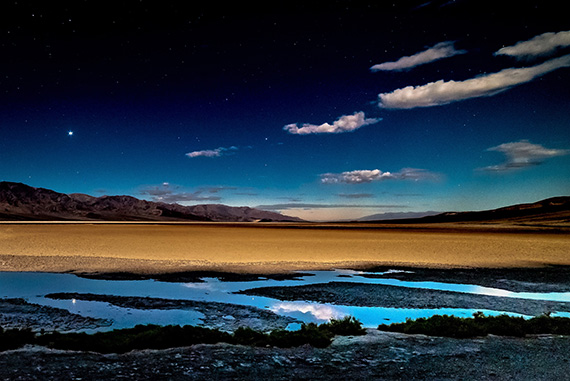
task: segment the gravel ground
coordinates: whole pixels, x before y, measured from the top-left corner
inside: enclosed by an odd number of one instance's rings
[[[566,380],[570,371],[570,364],[566,355],[570,352],[570,337],[545,336],[521,339],[494,337],[465,340],[445,338],[432,338],[421,335],[407,335],[369,330],[366,336],[337,338],[329,348],[319,349],[306,346],[288,349],[248,347],[224,344],[202,345],[164,350],[135,351],[121,355],[113,354],[107,355],[50,350],[34,347],[0,353],[0,378],[4,380],[92,380],[107,379],[154,380],[158,379],[179,380],[293,380],[322,380],[339,379],[368,380],[372,379],[441,380],[455,379],[474,380]]]

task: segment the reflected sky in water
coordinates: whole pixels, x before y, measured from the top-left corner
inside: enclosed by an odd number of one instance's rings
[[[137,324],[190,324],[194,325],[202,323],[203,315],[199,312],[187,310],[141,310],[118,307],[102,302],[92,302],[76,300],[55,300],[44,298],[46,294],[57,292],[72,292],[191,300],[230,303],[268,309],[278,314],[293,317],[304,322],[322,322],[348,315],[355,316],[367,327],[375,327],[379,324],[386,323],[401,322],[408,318],[428,317],[437,314],[451,314],[463,317],[471,316],[477,310],[465,309],[415,309],[343,306],[303,301],[281,301],[273,298],[235,294],[235,292],[258,287],[293,286],[333,282],[352,282],[438,290],[484,295],[542,300],[570,302],[570,293],[518,293],[505,290],[465,284],[452,284],[440,282],[410,282],[393,279],[378,279],[362,277],[363,272],[348,270],[310,272],[311,276],[303,276],[296,280],[287,280],[281,281],[266,279],[244,282],[224,282],[214,278],[204,278],[204,283],[170,283],[151,280],[133,281],[115,281],[87,279],[67,274],[17,272],[0,272],[0,298],[23,298],[32,303],[62,308],[78,314],[91,317],[112,319],[114,322],[111,328],[121,328],[133,326]],[[496,315],[504,312],[498,311],[482,310],[486,315]],[[567,312],[558,316],[570,316]]]

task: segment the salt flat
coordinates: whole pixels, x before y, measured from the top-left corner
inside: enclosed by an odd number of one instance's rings
[[[362,267],[381,264],[406,265],[425,267],[533,267],[547,264],[570,265],[570,234],[557,230],[504,228],[450,225],[408,226],[391,226],[368,224],[230,224],[208,223],[175,224],[153,223],[1,223],[0,228],[0,271],[116,271],[151,272],[213,269],[231,271],[282,271],[306,269],[327,269],[335,267]]]

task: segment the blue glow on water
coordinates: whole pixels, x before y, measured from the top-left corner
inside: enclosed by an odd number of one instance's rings
[[[505,290],[465,284],[453,284],[441,282],[411,282],[392,279],[365,278],[363,272],[348,270],[312,271],[310,276],[304,276],[297,280],[289,280],[279,281],[267,279],[244,282],[223,282],[215,278],[204,278],[204,283],[173,283],[150,280],[132,281],[116,281],[87,279],[68,274],[21,272],[0,272],[0,298],[23,298],[32,303],[61,308],[80,315],[114,320],[111,329],[129,327],[139,324],[155,324],[164,325],[173,324],[186,325],[206,324],[201,313],[190,310],[143,310],[123,308],[102,302],[55,300],[44,298],[46,294],[58,292],[69,292],[103,294],[122,296],[147,297],[229,303],[266,309],[281,315],[293,317],[303,322],[314,322],[318,323],[349,315],[356,317],[367,327],[404,321],[408,318],[428,317],[437,314],[446,314],[467,317],[480,310],[468,309],[417,309],[345,306],[303,301],[282,301],[272,298],[235,294],[235,292],[258,287],[293,286],[333,282],[352,282],[449,291],[474,294],[551,301],[570,302],[570,293],[518,293]],[[496,315],[506,312],[500,311],[482,310],[487,315]],[[557,316],[570,316],[570,313],[556,313]],[[508,313],[515,316],[521,315]]]

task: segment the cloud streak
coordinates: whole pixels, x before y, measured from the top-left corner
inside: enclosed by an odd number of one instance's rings
[[[381,71],[400,71],[410,69],[420,65],[430,63],[445,58],[466,53],[466,50],[455,50],[453,40],[439,43],[432,47],[424,51],[415,54],[411,56],[405,56],[394,62],[387,62],[374,65],[369,69],[374,72]]]
[[[277,211],[291,209],[326,209],[349,208],[366,208],[364,209],[373,208],[406,208],[409,206],[403,205],[373,204],[332,204],[304,203],[281,203],[277,204],[260,205],[254,207],[263,210],[273,211]]]
[[[347,194],[345,193],[341,193],[336,196],[338,196],[342,198],[353,199],[373,198],[374,198],[374,195],[369,193],[351,193]]]
[[[219,157],[230,154],[233,152],[238,150],[238,148],[234,146],[232,146],[227,148],[223,147],[220,147],[215,149],[195,151],[185,154],[190,158],[203,157],[212,158]]]
[[[441,177],[437,174],[424,169],[410,168],[404,168],[398,172],[384,172],[378,169],[370,170],[357,170],[338,173],[329,173],[321,174],[320,177],[321,183],[326,184],[340,184],[338,183],[355,184],[368,183],[387,180],[411,180],[415,181],[426,180],[435,180]]]
[[[479,169],[488,172],[510,172],[515,170],[522,169],[542,164],[546,159],[570,154],[570,150],[564,149],[550,149],[538,144],[531,143],[527,140],[521,140],[517,142],[505,143],[494,147],[488,148],[487,151],[502,152],[506,157],[506,161],[500,164],[486,167]]]
[[[218,201],[222,199],[220,196],[211,196],[213,195],[205,196],[201,194],[205,192],[212,194],[218,192],[212,192],[208,189],[203,189],[193,192],[180,191],[180,187],[171,185],[168,183],[163,183],[162,185],[156,186],[150,186],[143,188],[139,191],[139,194],[145,196],[150,196],[151,200],[156,202],[175,203],[189,201]]]
[[[556,51],[557,49],[570,46],[570,31],[563,31],[556,33],[544,33],[526,41],[521,41],[512,46],[505,47],[497,51],[494,55],[506,55],[514,57],[518,59],[526,59],[535,57],[548,55]]]
[[[442,81],[432,82],[422,86],[410,86],[396,90],[392,92],[379,94],[379,107],[390,109],[409,109],[419,107],[427,107],[443,105],[472,98],[491,96],[507,90],[513,87],[530,81],[557,69],[570,66],[570,54],[550,60],[535,66],[520,68],[509,68],[496,73],[485,75],[462,81]]]
[[[357,112],[351,115],[344,115],[338,118],[333,124],[325,123],[320,125],[308,124],[304,124],[300,127],[295,123],[284,126],[283,129],[291,134],[304,135],[310,134],[337,133],[351,132],[364,126],[376,123],[382,119],[375,118],[366,118],[364,112]]]

